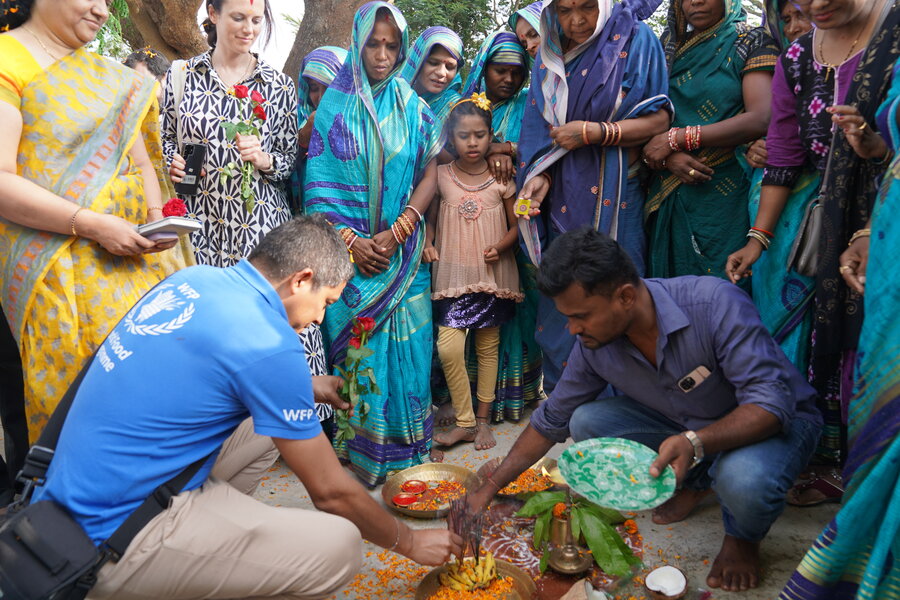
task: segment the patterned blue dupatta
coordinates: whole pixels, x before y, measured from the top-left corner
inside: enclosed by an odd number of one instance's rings
[[[652,14],[661,0],[625,0],[620,3],[605,0],[600,3],[600,17],[592,37],[567,53],[562,52],[562,32],[557,16],[555,2],[545,2],[541,16],[541,44],[532,73],[532,85],[526,106],[519,145],[518,188],[556,164],[553,185],[539,219],[520,220],[520,228],[530,259],[539,264],[542,244],[547,244],[549,231],[565,232],[587,224],[616,238],[618,231],[618,211],[627,187],[628,173],[627,149],[590,145],[570,152],[552,143],[550,128],[576,120],[603,122],[633,118],[672,107],[667,97],[668,85],[664,56],[659,42],[642,20]]]
[[[414,44],[409,57],[399,76],[412,86],[433,49],[437,46],[444,48],[456,59],[458,66],[457,72],[450,84],[441,92],[436,94],[428,93],[421,94],[422,99],[426,101],[441,125],[446,119],[452,107],[461,97],[462,80],[460,72],[463,65],[462,55],[463,49],[463,42],[456,33],[448,28],[440,26],[433,26],[425,30],[417,39]]]
[[[440,148],[440,130],[430,109],[407,82],[396,76],[406,58],[408,39],[406,20],[395,6],[381,1],[364,4],[356,14],[349,57],[324,95],[316,114],[308,155],[304,189],[305,208],[309,213],[323,213],[337,228],[349,228],[366,239],[388,228],[405,208],[417,183]],[[419,268],[424,239],[422,228],[418,228],[392,256],[387,270],[369,278],[357,273],[348,283],[339,302],[329,306],[323,326],[330,364],[341,364],[351,336],[352,317],[367,316],[376,320],[376,332],[369,344],[376,354],[369,360],[383,394],[366,396],[372,408],[364,426],[355,414],[351,421],[358,435],[345,446],[337,448],[339,455],[350,460],[357,475],[370,486],[382,482],[388,472],[425,462],[430,445],[430,392],[428,384],[432,341],[428,270]],[[373,30],[377,16],[387,10],[402,34],[401,50],[394,69],[386,79],[371,86],[362,61],[362,50]]]

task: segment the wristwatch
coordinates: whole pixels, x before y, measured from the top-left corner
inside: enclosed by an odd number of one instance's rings
[[[703,445],[701,440],[693,430],[688,430],[681,433],[692,444],[694,453],[692,462],[689,468],[691,469],[697,466],[703,459],[705,455]]]

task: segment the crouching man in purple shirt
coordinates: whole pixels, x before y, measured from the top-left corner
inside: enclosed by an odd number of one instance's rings
[[[759,576],[759,544],[784,508],[785,494],[814,451],[821,429],[821,418],[814,406],[815,392],[792,365],[764,327],[750,298],[736,286],[715,277],[689,277],[641,280],[630,258],[614,240],[590,228],[562,234],[550,247],[539,266],[538,287],[568,319],[568,330],[579,338],[549,399],[537,408],[509,454],[469,501],[476,508],[483,508],[496,492],[544,455],[556,443],[602,437],[625,438],[645,444],[660,453],[649,472],[656,478],[666,465],[672,465],[681,489],[653,513],[653,521],[664,524],[685,519],[705,495],[715,492],[721,504],[726,537],[706,581],[709,586],[735,591],[756,587]]]

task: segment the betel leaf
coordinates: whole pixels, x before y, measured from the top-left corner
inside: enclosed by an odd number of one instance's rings
[[[549,530],[550,520],[552,517],[552,511],[548,511],[538,516],[535,522],[533,542],[533,545],[536,550],[541,548],[549,536]]]
[[[538,515],[551,509],[555,504],[566,501],[566,492],[540,492],[533,495],[518,512],[514,513],[518,517],[530,517]]]

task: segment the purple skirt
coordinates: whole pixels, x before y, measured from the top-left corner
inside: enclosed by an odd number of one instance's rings
[[[511,299],[504,299],[485,292],[468,293],[455,298],[447,298],[433,301],[433,320],[435,324],[451,328],[464,329],[472,328],[476,329],[499,326],[512,319],[515,313],[516,302]]]

